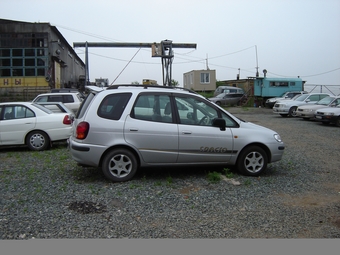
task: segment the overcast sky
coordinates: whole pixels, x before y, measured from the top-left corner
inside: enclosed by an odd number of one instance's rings
[[[183,84],[183,73],[209,68],[216,71],[217,80],[235,79],[239,71],[241,79],[255,76],[257,65],[261,77],[264,69],[268,69],[267,77],[295,77],[299,76],[309,84],[324,85],[340,85],[340,0],[192,0],[174,0],[170,1],[148,0],[57,0],[1,0],[0,18],[31,22],[48,22],[59,30],[72,47],[74,42],[100,42],[159,43],[163,40],[171,40],[175,43],[197,43],[197,49],[174,49],[172,78]],[[151,58],[151,48],[89,48],[90,81],[96,78],[108,78],[110,83],[129,83],[137,81],[141,84],[143,79],[153,79],[162,84],[162,71],[161,58]],[[76,51],[85,62],[84,48],[75,48]]]

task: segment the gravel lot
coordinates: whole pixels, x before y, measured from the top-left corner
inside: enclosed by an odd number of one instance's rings
[[[207,174],[214,171],[222,172],[223,168],[185,168],[141,169],[132,181],[121,183],[113,183],[105,179],[101,173],[92,168],[82,169],[72,160],[64,142],[45,152],[32,152],[25,148],[0,148],[0,240],[17,239],[122,238],[340,238],[340,201],[339,168],[340,128],[294,118],[283,118],[272,113],[271,109],[257,108],[239,108],[235,107],[228,110],[241,118],[276,130],[281,136],[286,145],[283,161],[270,164],[267,173],[259,178],[241,176],[234,172],[216,183],[209,181]]]

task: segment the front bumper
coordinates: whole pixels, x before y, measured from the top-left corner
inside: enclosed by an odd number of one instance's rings
[[[289,112],[289,108],[280,108],[282,107],[275,108],[274,106],[273,111],[273,113],[280,114],[288,114]]]
[[[296,117],[307,118],[314,118],[314,112],[308,111],[310,112],[304,111],[296,111]]]

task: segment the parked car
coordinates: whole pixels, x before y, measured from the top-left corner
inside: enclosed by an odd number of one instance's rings
[[[52,144],[52,142],[63,140],[67,140],[71,134],[72,126],[72,118],[70,113],[61,112],[57,113],[41,105],[30,102],[9,102],[5,103],[0,103],[0,146],[11,145],[27,145],[30,150],[40,151],[49,148]]]
[[[214,92],[214,97],[222,93],[234,93],[243,94],[245,93],[243,89],[241,88],[234,87],[230,86],[219,86],[219,88],[218,86]]]
[[[324,108],[317,110],[314,117],[316,121],[319,121],[323,123],[324,124],[329,124],[333,123],[337,126],[340,127],[340,105],[336,106],[338,107],[330,107]]]
[[[197,93],[183,88],[139,85],[115,85],[101,91],[92,91],[83,102],[73,122],[73,132],[69,139],[69,148],[73,159],[83,166],[89,166],[101,168],[105,176],[112,181],[126,181],[132,179],[139,167],[154,166],[233,165],[243,174],[253,176],[258,176],[266,170],[268,163],[281,160],[285,146],[278,133],[267,128],[241,120]]]
[[[60,113],[67,113],[72,116],[74,116],[74,112],[73,112],[62,103],[60,102],[37,102],[35,103],[41,105],[50,110],[53,112]]]
[[[296,113],[296,117],[300,117],[306,120],[310,119],[314,119],[315,112],[320,109],[328,107],[334,107],[340,104],[340,96],[330,96],[322,99],[315,104],[310,104],[302,105],[298,107]]]
[[[59,93],[46,93],[38,95],[32,102],[61,102],[72,111],[76,113],[83,99],[82,98],[81,94],[78,92],[61,92]]]
[[[265,106],[269,108],[273,108],[274,104],[275,106],[276,101],[281,100],[287,100],[291,99],[296,96],[299,95],[306,94],[309,92],[303,91],[289,91],[284,93],[279,97],[275,97],[267,99],[265,103]]]
[[[240,101],[242,101],[246,99],[246,95],[242,93],[222,93],[216,96],[217,97],[208,98],[208,100],[217,104],[218,105],[231,105],[229,106],[235,105],[239,105],[240,103]]]
[[[62,88],[58,89],[51,89],[51,93],[66,93],[64,92],[68,93],[67,92],[79,93],[81,98],[83,99],[85,98],[85,94],[77,89],[73,88]]]
[[[310,94],[304,94],[298,97],[294,100],[278,100],[275,104],[273,108],[273,113],[278,114],[279,114],[283,117],[288,117],[286,116],[295,117],[296,115],[296,111],[298,106],[305,104],[314,104],[325,97],[326,97],[331,95],[324,93],[312,93]]]

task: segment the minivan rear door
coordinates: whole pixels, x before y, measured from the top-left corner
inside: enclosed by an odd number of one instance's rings
[[[174,123],[174,119],[171,113],[171,107],[170,96],[165,94],[153,93],[141,93],[136,100],[130,115],[128,115],[125,121],[124,134],[125,141],[138,150],[145,162],[149,164],[158,164],[156,163],[169,164],[176,163],[178,155],[178,125]]]

